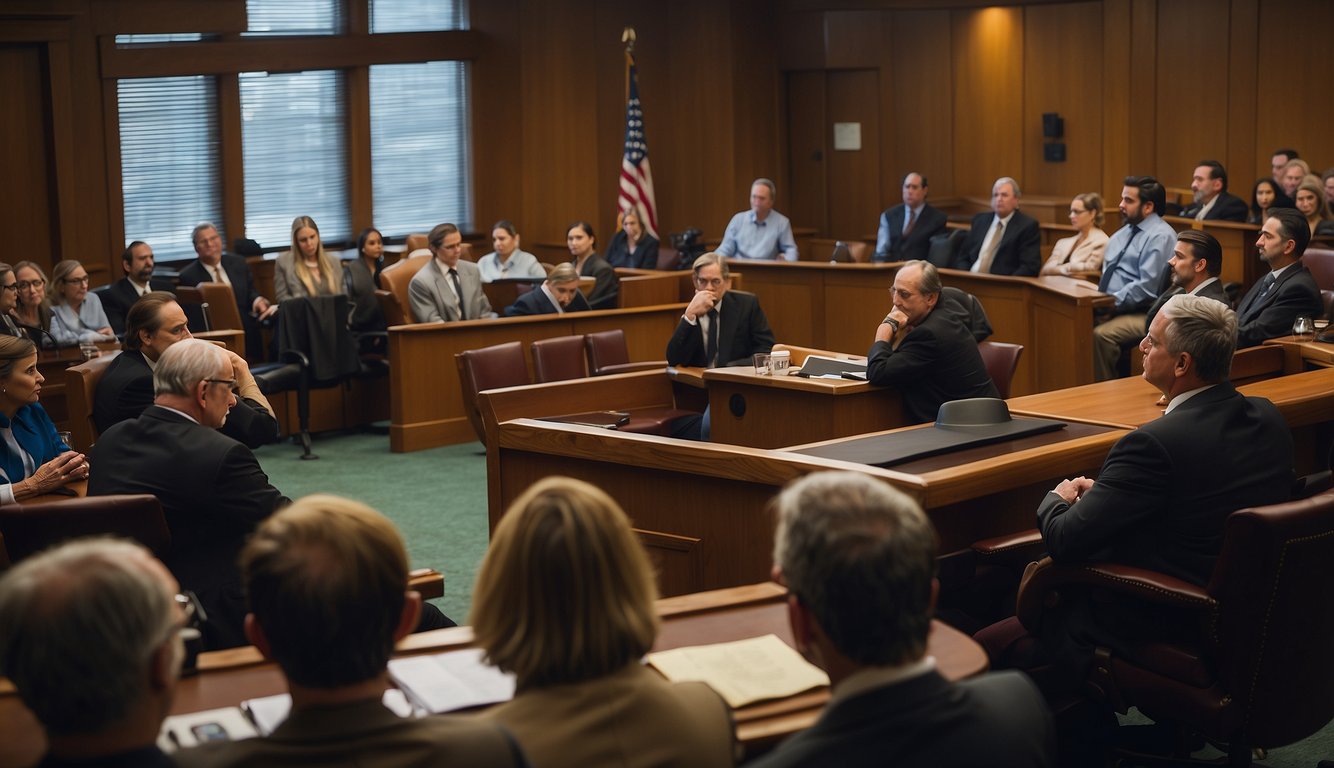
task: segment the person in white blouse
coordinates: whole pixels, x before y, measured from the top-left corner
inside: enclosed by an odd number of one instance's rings
[[[97,295],[89,292],[89,274],[77,260],[65,260],[56,264],[53,270],[53,281],[55,289],[55,302],[52,307],[53,315],[50,331],[59,346],[75,346],[85,343],[115,340],[114,332]]]
[[[1078,272],[1100,273],[1105,256],[1105,250],[1109,237],[1101,228],[1104,222],[1104,205],[1101,196],[1096,193],[1081,193],[1072,200],[1069,212],[1070,223],[1077,230],[1075,235],[1057,241],[1054,245],[1051,255],[1041,269],[1040,275],[1067,275]]]
[[[547,273],[534,255],[520,249],[520,237],[513,223],[507,220],[500,220],[494,225],[492,231],[493,251],[480,258],[477,263],[483,282],[487,283],[502,279],[523,278],[546,279]]]

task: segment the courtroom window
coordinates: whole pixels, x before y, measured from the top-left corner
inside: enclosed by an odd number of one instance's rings
[[[370,31],[377,34],[384,33],[454,30],[468,28],[465,5],[462,0],[370,0]]]
[[[336,35],[344,32],[345,22],[343,11],[343,0],[246,0],[248,30],[242,34],[249,36],[293,36]]]

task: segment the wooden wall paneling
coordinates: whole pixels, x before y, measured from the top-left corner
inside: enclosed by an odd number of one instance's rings
[[[1259,80],[1258,45],[1257,33],[1259,12],[1257,0],[1232,0],[1229,9],[1230,21],[1227,66],[1228,102],[1225,117],[1227,128],[1227,148],[1224,163],[1229,172],[1229,191],[1249,202],[1253,180],[1270,175],[1270,160],[1273,147],[1261,150],[1256,147],[1256,130]]]
[[[779,207],[796,225],[814,227],[822,233],[828,234],[828,183],[832,175],[827,168],[832,152],[829,136],[832,130],[827,116],[826,71],[787,72],[788,134],[789,154],[787,172],[790,182]]]
[[[516,0],[489,0],[470,5],[470,23],[474,29],[483,31],[486,40],[470,70],[470,93],[474,224],[480,231],[499,219],[512,219],[521,235],[530,233],[522,191],[525,184],[525,147],[522,130],[528,116],[538,119],[520,97],[523,65],[520,1]]]
[[[884,184],[885,196],[882,208],[901,203],[900,181],[909,171],[927,175],[930,195],[937,198],[956,194],[954,143],[954,65],[951,15],[948,10],[925,11],[902,11],[891,14],[889,53],[892,65],[882,79],[882,88],[890,88],[893,100],[884,120],[889,138],[885,151],[895,162],[889,177],[893,182]]]
[[[748,206],[750,181],[760,176],[775,180],[778,187],[777,209],[783,211],[785,189],[788,185],[784,165],[786,123],[780,116],[785,114],[782,94],[783,86],[778,64],[778,53],[773,41],[778,39],[779,15],[766,0],[733,0],[730,4],[731,55],[734,84],[733,136],[735,163],[731,186],[740,204],[732,212]],[[804,222],[793,220],[794,227],[807,226]]]
[[[825,30],[825,21],[826,13],[822,11],[790,11],[782,15],[780,31],[780,67],[784,70],[814,70],[823,69],[826,65],[826,50],[827,38]]]
[[[120,144],[118,95],[117,80],[101,80],[106,174],[105,196],[108,221],[109,243],[113,250],[116,244],[127,244],[138,237],[126,237],[124,214],[123,183]],[[108,282],[118,279],[124,269],[118,264],[113,264]]]
[[[529,119],[523,120],[521,149],[524,158],[522,206],[525,212],[525,233],[531,242],[564,242],[568,222],[596,214],[598,197],[597,160],[598,134],[596,82],[596,57],[584,45],[571,45],[572,40],[585,40],[596,24],[592,6],[557,0],[522,0],[521,49],[523,70],[519,98]]]
[[[172,33],[193,31],[208,32],[241,32],[247,29],[246,0],[97,0],[88,4],[94,31],[97,35]]]
[[[80,237],[94,235],[97,216],[95,211],[88,212],[92,218],[86,229],[81,225],[76,227],[75,167],[83,148],[77,147],[74,126],[72,79],[69,43],[63,40],[48,42],[46,49],[46,58],[51,156],[49,171],[53,183],[51,193],[55,204],[52,221],[55,231],[55,240],[51,254],[52,264],[80,253],[80,258],[96,251],[80,249]]]
[[[1102,98],[1103,68],[1103,41],[1099,23],[1102,11],[1098,3],[1068,3],[1064,4],[1032,6],[1025,9],[1024,58],[1024,118],[1025,164],[1023,180],[1026,190],[1049,195],[1071,196],[1077,193],[1101,190],[1103,118]],[[1063,118],[1067,160],[1060,163],[1046,162],[1043,155],[1042,115],[1048,112],[1058,112]]]
[[[225,247],[229,249],[235,240],[245,236],[245,208],[242,131],[239,80],[235,74],[217,75],[219,135],[220,141],[220,170],[222,185],[222,222],[217,223],[222,229]],[[182,233],[183,238],[189,238],[189,233]]]
[[[830,71],[827,76],[826,86],[827,101],[825,131],[830,149],[827,180],[828,222],[827,234],[832,237],[848,240],[859,238],[877,221],[881,209],[880,144],[880,107],[877,96],[879,90],[878,71],[873,69]],[[861,127],[861,149],[853,151],[833,149],[833,125],[841,122],[859,123]],[[828,254],[816,254],[818,260],[828,259]]]
[[[0,43],[0,91],[6,95],[7,108],[0,112],[0,134],[7,138],[0,144],[0,163],[10,181],[0,186],[0,228],[9,233],[23,233],[21,248],[13,242],[5,260],[12,263],[30,253],[33,259],[40,262],[48,258],[56,241],[55,223],[56,209],[48,173],[52,150],[49,134],[43,45],[36,43]]]
[[[1155,148],[1156,132],[1157,77],[1154,71],[1157,49],[1157,0],[1131,0],[1130,32],[1128,56],[1122,55],[1117,69],[1109,70],[1109,75],[1124,77],[1130,80],[1129,166],[1123,174],[1154,174],[1159,172]],[[1145,69],[1143,73],[1134,72],[1137,64]]]
[[[1317,0],[1271,0],[1264,3],[1258,26],[1258,50],[1262,52],[1264,69],[1258,73],[1257,138],[1257,164],[1266,166],[1273,148],[1295,147],[1317,174],[1334,164],[1334,104],[1331,99],[1325,54],[1329,47],[1327,32],[1334,24],[1334,4]]]
[[[1131,83],[1128,77],[1131,24],[1131,0],[1102,0],[1102,22],[1103,42],[1102,52],[1103,72],[1101,83],[1103,114],[1102,147],[1102,194],[1107,208],[1116,211],[1124,177],[1132,172],[1130,168],[1131,98]],[[1113,231],[1109,225],[1107,232]]]
[[[830,11],[825,14],[824,31],[825,67],[829,69],[872,68],[879,66],[882,46],[880,19],[882,14],[878,11]]]
[[[1229,16],[1224,6],[1214,0],[1173,0],[1158,4],[1156,76],[1156,128],[1155,137],[1156,159],[1151,171],[1167,186],[1189,187],[1193,170],[1200,159],[1225,160],[1228,146],[1228,105],[1230,88],[1201,87],[1206,83],[1222,83],[1206,74],[1209,70],[1225,69],[1232,58],[1229,48]]]
[[[1025,180],[1018,177],[1024,170],[1023,113],[1023,9],[994,7],[981,10],[957,11],[952,12],[954,92],[954,192],[958,194],[989,192],[995,179],[1004,176],[1015,176],[1023,188]]]
[[[352,236],[356,237],[364,227],[374,226],[372,175],[369,68],[363,67],[343,71],[346,101],[347,137],[347,168],[348,199]]]

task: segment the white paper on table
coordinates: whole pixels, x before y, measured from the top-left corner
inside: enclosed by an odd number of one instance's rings
[[[440,713],[504,702],[513,698],[515,687],[514,677],[482,662],[483,651],[479,649],[465,649],[439,654],[392,659],[389,663],[389,671],[392,679],[412,700],[431,713]]]
[[[829,679],[823,671],[811,664],[775,635],[770,635],[732,642],[681,648],[649,654],[646,660],[672,682],[701,681],[710,685],[734,708],[758,701],[789,696],[817,687],[829,685]]]
[[[270,696],[251,699],[242,702],[241,706],[255,726],[261,736],[269,736],[287,717],[291,708],[291,698],[289,694],[284,693]],[[401,690],[391,688],[385,690],[382,699],[383,705],[400,717],[411,717],[414,713],[411,705]]]

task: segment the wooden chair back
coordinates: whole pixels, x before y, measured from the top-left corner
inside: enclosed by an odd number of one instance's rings
[[[66,386],[65,390],[72,444],[71,448],[78,451],[88,451],[99,435],[94,418],[93,409],[97,387],[106,370],[121,352],[113,350],[103,352],[100,356],[65,369]]]
[[[588,371],[585,358],[585,335],[572,335],[533,341],[530,346],[536,383],[545,383],[588,377]]]
[[[412,315],[409,294],[409,284],[418,271],[426,265],[432,257],[428,250],[423,253],[411,252],[409,256],[384,269],[381,273],[381,287],[393,294],[399,305],[406,322],[415,323],[421,321]]]
[[[0,506],[0,531],[10,563],[14,563],[66,540],[98,534],[115,534],[133,539],[144,545],[160,558],[165,556],[170,546],[171,538],[160,503],[154,495],[115,495],[74,498],[36,504],[16,504]]]

